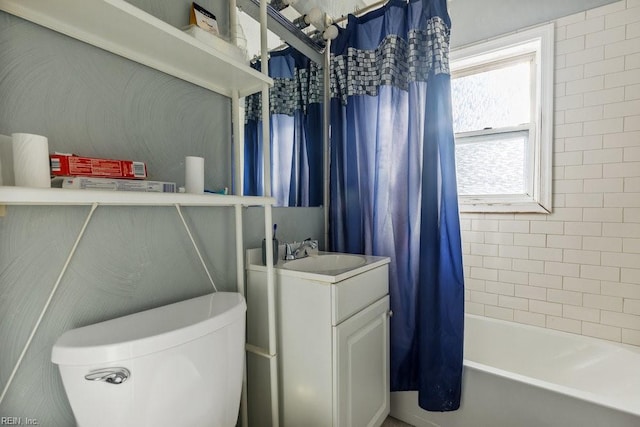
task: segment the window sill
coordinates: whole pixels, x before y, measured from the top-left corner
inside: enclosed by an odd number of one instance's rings
[[[512,197],[500,196],[487,196],[483,197],[465,196],[459,196],[459,211],[462,213],[476,213],[480,212],[505,213],[542,213],[546,214],[551,213],[551,206],[546,207],[534,200],[530,198],[519,196]]]

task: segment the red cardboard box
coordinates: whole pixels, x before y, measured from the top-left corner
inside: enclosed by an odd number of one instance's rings
[[[144,179],[148,176],[145,163],[141,162],[126,160],[102,159],[65,154],[50,154],[51,174],[57,176],[76,176],[99,177],[139,179]]]

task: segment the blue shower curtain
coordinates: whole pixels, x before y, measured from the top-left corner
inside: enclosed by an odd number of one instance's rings
[[[391,386],[394,391],[419,390],[419,406],[426,410],[447,411],[458,409],[460,403],[463,350],[463,275],[455,169],[448,60],[450,20],[446,8],[446,0],[391,0],[386,6],[361,17],[350,16],[347,26],[331,44],[331,181],[330,233],[332,250],[346,252],[389,256],[391,305],[394,315],[391,319]]]
[[[322,132],[323,114],[322,96],[323,92],[323,72],[321,67],[293,48],[288,48],[282,51],[272,52],[269,61],[269,74],[274,80],[274,87],[270,89],[270,107],[272,195],[276,200],[277,206],[318,206],[323,204],[322,154],[323,142]],[[264,195],[262,154],[263,150],[261,115],[261,94],[257,93],[246,98],[244,166],[244,195]],[[259,61],[253,67],[260,69]]]

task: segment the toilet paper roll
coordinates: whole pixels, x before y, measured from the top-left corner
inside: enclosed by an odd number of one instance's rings
[[[187,156],[185,159],[185,188],[187,193],[198,194],[204,194],[204,157]]]
[[[49,160],[48,139],[44,136],[22,133],[14,133],[12,136],[13,160],[15,182],[15,186],[47,188],[51,187],[50,180],[50,171]]]

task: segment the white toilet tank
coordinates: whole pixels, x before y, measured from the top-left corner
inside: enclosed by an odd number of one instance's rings
[[[246,303],[239,293],[219,292],[65,332],[57,341],[52,350],[52,361],[58,364],[65,389],[78,425],[83,426],[192,426],[231,427],[236,425],[241,395],[244,355]]]

